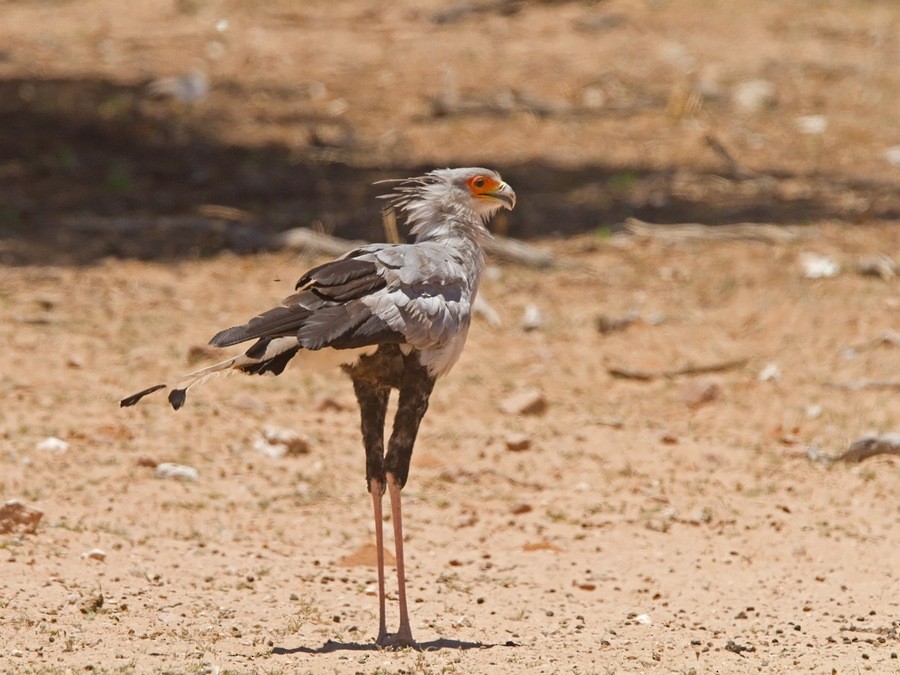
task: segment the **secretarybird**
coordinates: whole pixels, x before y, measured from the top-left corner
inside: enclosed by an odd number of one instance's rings
[[[301,349],[378,347],[342,369],[351,377],[361,413],[361,427],[366,456],[366,481],[373,500],[378,568],[379,622],[377,644],[384,646],[414,646],[406,600],[400,492],[407,481],[413,446],[436,379],[449,371],[459,358],[468,334],[473,306],[485,263],[482,244],[490,235],[484,224],[501,208],[513,209],[517,196],[496,172],[483,168],[439,169],[422,176],[401,181],[391,194],[383,196],[404,213],[415,241],[408,244],[374,244],[362,246],[335,260],[309,270],[297,283],[294,295],[243,325],[220,331],[209,343],[221,348],[253,340],[254,344],[243,354],[184,376],[167,396],[176,410],[184,404],[188,389],[215,374],[237,370],[245,373],[278,375]],[[400,625],[396,634],[386,631],[382,501],[385,490],[389,493],[395,541]],[[391,388],[400,392],[392,431],[385,454],[384,437],[387,406]],[[166,387],[162,383],[121,400],[121,406],[133,406],[145,395]]]

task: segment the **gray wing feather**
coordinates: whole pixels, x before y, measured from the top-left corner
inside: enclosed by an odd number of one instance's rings
[[[281,305],[252,319],[246,324],[223,331],[213,338],[213,344],[224,346],[248,340],[295,335],[303,348],[315,350],[328,346],[341,349],[390,342],[406,342],[419,349],[439,347],[450,340],[469,323],[472,298],[472,288],[465,269],[446,249],[431,244],[405,245],[375,244],[358,248],[339,259],[310,270],[298,282],[299,292],[287,298]]]

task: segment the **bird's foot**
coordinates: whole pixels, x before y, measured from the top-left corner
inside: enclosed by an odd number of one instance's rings
[[[390,649],[411,648],[416,649],[418,646],[413,638],[409,627],[401,626],[397,633],[381,632],[376,640],[376,645],[383,648]]]

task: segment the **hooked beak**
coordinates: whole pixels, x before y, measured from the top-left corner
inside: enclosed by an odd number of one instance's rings
[[[512,210],[516,203],[516,195],[512,188],[504,182],[495,190],[490,192],[484,193],[484,196],[498,200],[502,205],[505,208]]]

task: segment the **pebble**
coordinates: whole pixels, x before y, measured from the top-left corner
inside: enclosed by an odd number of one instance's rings
[[[776,88],[772,82],[760,79],[755,79],[740,83],[734,87],[732,94],[732,101],[737,108],[746,113],[755,113],[772,106],[775,101]]]
[[[857,265],[857,273],[866,276],[877,276],[887,281],[900,274],[900,268],[891,257],[882,254],[870,256],[860,259]]]
[[[883,152],[883,157],[886,162],[892,166],[900,166],[900,145],[896,145],[888,148]]]
[[[31,534],[36,533],[36,528],[43,516],[43,512],[37,508],[31,507],[16,499],[12,499],[6,502],[0,509],[0,534],[16,533]]]
[[[530,438],[524,434],[516,433],[505,435],[504,442],[508,450],[514,452],[519,452],[527,450],[531,447],[532,443]]]
[[[524,309],[521,324],[523,330],[528,331],[536,330],[542,327],[543,323],[543,317],[540,309],[535,303],[530,303]]]
[[[38,451],[55,452],[62,453],[67,452],[70,448],[70,443],[56,437],[48,437],[37,443],[35,447]]]
[[[692,379],[683,383],[679,388],[679,394],[681,399],[684,404],[690,407],[696,407],[713,401],[719,398],[721,391],[721,387],[715,381],[704,379]]]
[[[507,414],[512,415],[534,415],[539,414],[545,411],[547,406],[546,400],[541,392],[537,389],[526,389],[514,393],[503,400],[500,405],[502,411]]]
[[[821,115],[808,115],[796,117],[794,121],[799,132],[808,135],[820,135],[826,133],[828,126],[828,122],[827,118]]]
[[[651,624],[652,622],[651,618],[646,614],[641,614],[636,616],[634,620],[638,623],[642,624],[647,625]]]
[[[199,471],[195,468],[189,466],[172,463],[161,463],[156,466],[155,474],[157,478],[164,479],[169,479],[185,481],[197,481],[199,478]]]
[[[773,362],[770,362],[761,370],[758,376],[758,379],[763,382],[776,381],[781,379],[781,370],[777,363]]]
[[[151,82],[148,86],[148,92],[153,96],[161,98],[172,98],[184,103],[192,104],[201,101],[207,97],[210,89],[209,79],[202,71],[193,70],[176,76],[159,78]]]
[[[86,558],[100,561],[104,561],[107,556],[106,552],[98,548],[96,548],[86,553],[82,554],[82,557]]]
[[[254,441],[253,447],[256,452],[271,458],[279,458],[286,455],[293,456],[309,453],[311,448],[309,441],[298,433],[291,430],[270,426],[263,428],[261,436]]]
[[[841,269],[839,264],[827,257],[812,253],[807,252],[800,255],[800,261],[803,272],[805,278],[810,279],[832,278],[838,275]]]

